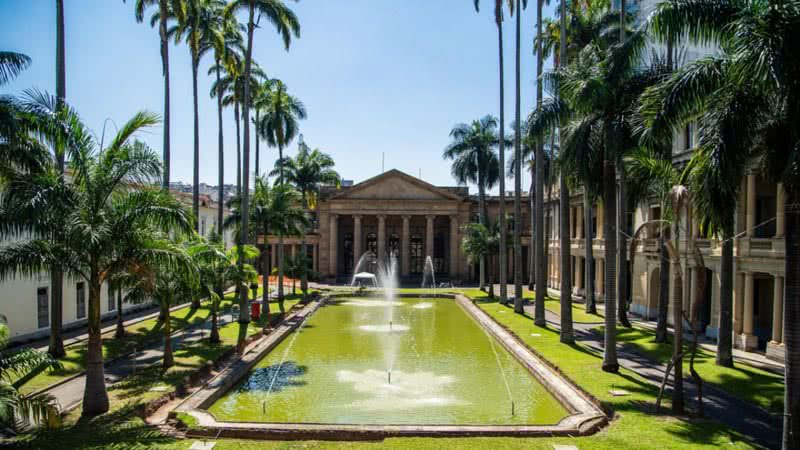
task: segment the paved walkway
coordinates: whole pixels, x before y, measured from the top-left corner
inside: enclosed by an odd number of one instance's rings
[[[772,448],[780,448],[782,418],[750,403],[741,400],[708,384],[704,384],[704,405],[706,417],[712,418],[749,437],[759,444]],[[654,385],[660,386],[667,365],[655,361],[625,346],[618,346],[618,361],[621,366],[636,373]],[[576,340],[602,354],[604,347],[603,337],[592,330],[602,323],[573,323]],[[685,370],[684,383],[686,406],[694,407],[696,395],[696,386]],[[546,310],[547,326],[559,331],[560,316]],[[525,305],[526,314],[534,315],[534,305]],[[669,391],[664,396],[669,399]]]
[[[164,342],[163,338],[157,342],[151,343],[140,349],[131,349],[135,353],[118,358],[105,364],[104,369],[107,386],[115,383],[141,369],[160,362],[163,354]],[[62,410],[69,410],[79,405],[83,398],[86,378],[84,373],[63,383],[50,388],[44,391],[56,398]],[[207,320],[201,323],[176,332],[172,334],[172,346],[174,351],[178,350],[182,345],[198,341],[210,334],[211,321]],[[220,316],[220,326],[229,323],[234,320],[230,312],[223,312]]]

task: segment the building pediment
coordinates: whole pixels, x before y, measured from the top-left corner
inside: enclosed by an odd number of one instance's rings
[[[438,188],[419,179],[394,169],[364,181],[330,198],[330,200],[384,200],[388,201],[397,200],[464,200],[456,194]]]

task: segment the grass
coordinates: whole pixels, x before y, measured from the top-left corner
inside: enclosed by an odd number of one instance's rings
[[[156,317],[130,325],[126,327],[126,337],[119,339],[114,339],[114,331],[103,334],[103,356],[106,361],[117,358],[130,352],[134,349],[140,349],[161,340],[163,336],[163,323]],[[82,341],[65,347],[66,355],[58,360],[62,366],[58,369],[45,370],[32,374],[22,385],[20,390],[24,393],[30,393],[44,388],[84,371],[87,348],[87,341]],[[171,312],[170,319],[173,332],[204,324],[211,316],[211,302],[202,302],[200,308],[194,309],[187,306]],[[229,311],[234,301],[235,294],[231,293],[226,295],[224,299],[220,304],[220,312]],[[285,295],[285,307],[287,311],[300,301],[301,295]],[[248,336],[261,329],[263,321],[251,323]],[[238,336],[238,331],[231,331],[226,326],[224,331],[220,328],[220,333],[230,333],[234,338]],[[278,312],[277,301],[270,301],[272,313]],[[259,299],[262,291],[260,287],[258,291]]]
[[[479,306],[551,362],[556,363],[568,377],[602,402],[605,409],[614,411],[616,417],[607,428],[592,436],[577,438],[394,438],[378,442],[331,442],[309,441],[290,442],[272,441],[218,440],[215,449],[230,450],[273,449],[327,449],[332,448],[359,449],[527,449],[552,450],[554,444],[575,445],[579,448],[604,450],[633,448],[658,450],[675,449],[729,448],[734,449],[759,448],[747,442],[738,434],[711,420],[686,418],[655,414],[651,409],[658,389],[635,374],[623,369],[617,375],[600,371],[601,356],[582,344],[568,345],[558,343],[558,333],[552,329],[534,328],[531,317],[510,313],[511,309],[488,300],[476,292]],[[159,394],[150,391],[154,386],[175,384],[190,370],[199,366],[199,360],[216,355],[236,343],[224,332],[223,343],[217,346],[199,343],[176,352],[176,366],[165,372],[155,366],[110,388],[112,410],[107,414],[91,419],[80,419],[77,411],[70,414],[64,428],[54,431],[45,431],[17,438],[11,444],[18,448],[121,449],[187,449],[194,440],[176,440],[146,426],[133,412],[138,404]],[[613,397],[607,392],[611,389],[624,389],[632,393],[628,397]],[[224,326],[238,330],[239,324],[234,322]],[[487,383],[501,381],[487,377]],[[531,336],[534,329],[539,336]]]
[[[783,411],[784,393],[785,386],[783,376],[743,364],[737,364],[732,368],[723,367],[715,365],[715,354],[699,348],[695,362],[695,369],[705,382],[741,399],[758,405],[768,410],[779,413]],[[617,337],[619,342],[629,346],[639,353],[657,361],[667,361],[671,358],[673,350],[673,344],[660,344],[653,342],[655,334],[652,330],[636,327],[630,329],[619,327],[617,331]],[[684,361],[684,373],[688,378],[688,357]],[[597,331],[603,333],[603,328],[598,326]],[[684,343],[690,343],[685,338]]]

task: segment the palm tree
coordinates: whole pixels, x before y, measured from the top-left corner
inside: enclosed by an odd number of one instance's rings
[[[34,234],[29,238],[16,241],[0,248],[0,279],[35,273],[54,263],[62,264],[65,274],[82,279],[87,285],[89,293],[88,330],[89,335],[86,359],[86,384],[83,403],[83,413],[88,416],[106,412],[109,406],[104,377],[100,313],[100,295],[102,284],[117,274],[141,265],[162,262],[176,264],[175,255],[163,241],[154,237],[157,231],[178,233],[192,229],[191,219],[180,203],[166,191],[149,187],[161,176],[161,166],[156,155],[142,143],[133,139],[136,132],[158,123],[158,116],[142,111],[123,125],[107,147],[98,149],[90,132],[79,123],[75,124],[76,136],[75,147],[70,154],[71,183],[60,183],[65,196],[72,199],[73,205],[62,219],[61,238],[54,242]],[[53,185],[45,180],[31,180],[27,197],[32,199],[49,191]]]
[[[244,52],[242,35],[239,24],[232,17],[222,14],[218,14],[216,23],[211,32],[210,44],[214,53],[214,64],[208,72],[214,71],[215,81],[211,91],[211,96],[216,97],[218,118],[218,205],[216,226],[217,230],[221,230],[223,222],[224,198],[224,147],[223,124],[223,101],[224,89],[214,87],[221,85],[221,74],[223,70],[223,65],[235,67],[237,59],[239,60]]]
[[[65,37],[64,4],[63,0],[56,0],[56,88],[57,108],[60,109],[66,104],[66,74],[65,47]],[[63,152],[57,152],[58,169],[63,173],[65,162],[65,156]]]
[[[800,131],[796,126],[800,118],[797,107],[800,89],[796,82],[800,68],[795,36],[798,25],[796,8],[785,4],[767,4],[757,0],[720,4],[704,0],[689,4],[669,0],[658,5],[650,19],[650,25],[656,36],[675,42],[682,38],[719,46],[722,51],[684,66],[654,92],[655,114],[646,114],[662,123],[666,133],[699,116],[700,137],[698,151],[706,156],[701,178],[696,179],[697,210],[704,214],[703,222],[722,231],[724,241],[722,275],[725,282],[732,278],[727,255],[732,254],[732,209],[729,205],[749,158],[762,161],[767,173],[775,180],[783,183],[785,194],[785,286],[784,339],[786,364],[783,442],[783,449],[797,448],[800,444],[800,383],[800,332],[794,324],[800,319],[800,224],[800,169],[796,163],[800,158]],[[728,289],[721,292],[722,302],[728,303]],[[721,321],[729,322],[729,316],[722,316]],[[731,330],[725,330],[727,339]]]
[[[171,157],[170,150],[170,83],[169,60],[168,27],[167,24],[171,10],[174,14],[179,14],[179,21],[183,18],[182,14],[183,10],[180,6],[181,0],[136,0],[135,7],[135,18],[138,23],[143,22],[145,10],[152,5],[158,5],[157,21],[159,26],[160,50],[162,65],[162,74],[164,78],[164,104],[163,121],[162,125],[163,129],[163,149],[162,156],[163,172],[162,187],[168,190],[170,182],[170,161]]]
[[[168,31],[168,35],[174,38],[176,42],[185,41],[190,51],[192,71],[193,117],[194,122],[193,135],[193,186],[192,205],[195,218],[195,227],[199,227],[199,151],[200,147],[199,136],[199,123],[198,90],[197,91],[199,63],[203,55],[214,49],[214,36],[219,22],[222,18],[225,5],[224,0],[183,0],[179,6],[183,13],[172,13],[177,20],[177,24]]]
[[[296,16],[292,10],[288,8],[282,0],[235,0],[226,7],[227,14],[233,14],[238,11],[243,10],[247,12],[247,43],[244,61],[244,79],[249,80],[251,76],[253,41],[255,26],[255,11],[259,12],[259,21],[264,16],[281,36],[286,50],[288,51],[292,35],[299,37],[300,26]],[[243,155],[241,203],[242,213],[242,230],[249,230],[249,170],[250,148],[250,101],[252,96],[250,83],[244,83],[243,96],[245,100],[243,107],[244,132],[243,137]],[[240,291],[241,298],[240,303],[247,304],[247,289]],[[240,311],[240,321],[247,321],[247,311]],[[247,232],[240,235],[244,239],[241,244],[247,244]],[[243,264],[243,255],[240,255],[240,264]]]
[[[331,156],[316,149],[311,150],[301,139],[298,152],[294,158],[279,159],[274,170],[269,174],[273,176],[280,175],[282,170],[286,181],[300,192],[303,211],[308,211],[316,205],[317,196],[324,185],[332,185],[339,186],[341,177],[334,169],[335,163]],[[302,272],[301,289],[305,297],[307,290],[307,271]],[[305,228],[301,234],[301,253],[305,255]],[[279,268],[279,284],[282,284],[281,274]]]
[[[17,76],[24,70],[30,66],[32,60],[26,55],[21,53],[6,51],[0,51],[0,86],[5,84]]]
[[[500,138],[497,129],[497,121],[491,114],[477,120],[473,120],[470,124],[462,123],[455,125],[450,134],[452,142],[446,147],[443,153],[443,159],[453,160],[451,167],[451,174],[461,184],[473,183],[478,185],[479,199],[479,223],[487,225],[486,190],[493,188],[501,177],[499,161],[493,149],[499,145]],[[487,261],[483,258],[478,260],[480,267],[479,271],[480,287],[485,289],[486,265]]]
[[[171,258],[167,260],[156,260],[147,265],[137,266],[135,273],[136,283],[130,286],[125,299],[131,303],[139,303],[156,299],[160,308],[163,318],[164,349],[162,363],[162,367],[166,369],[174,365],[174,359],[171,340],[171,324],[170,311],[171,307],[184,302],[188,298],[194,298],[198,288],[198,269],[181,243],[169,240],[162,236],[163,248],[172,254]]]
[[[464,236],[462,240],[462,248],[469,260],[473,265],[476,261],[485,260],[490,261],[493,255],[499,251],[500,230],[498,221],[490,221],[485,224],[479,223],[470,223],[463,226],[462,229]],[[489,286],[488,293],[489,297],[494,298],[493,274],[493,270],[489,270]]]
[[[514,311],[520,314],[524,312],[523,305],[522,258],[521,228],[522,224],[521,199],[521,180],[522,174],[521,170],[522,156],[521,143],[522,137],[521,128],[521,91],[520,78],[521,74],[520,61],[521,33],[521,8],[527,8],[527,0],[517,0],[511,10],[512,14],[516,8],[516,45],[515,60],[516,64],[515,77],[516,88],[515,107],[515,118],[514,127],[515,131],[514,144],[514,160],[516,164],[514,176],[514,224],[513,237],[514,259],[514,278],[515,294]]]
[[[279,237],[290,235],[302,235],[309,226],[308,216],[305,209],[301,205],[302,200],[299,192],[289,185],[279,185],[273,188],[270,227],[273,232],[277,232]],[[279,276],[278,283],[278,295],[279,307],[281,314],[285,313],[284,304],[282,269],[283,261],[283,253],[279,248],[278,259],[278,271]]]
[[[26,349],[15,351],[9,351],[5,349],[8,342],[9,330],[4,316],[0,316],[0,430],[14,429],[17,418],[29,418],[35,423],[43,423],[48,426],[56,426],[60,421],[59,408],[55,399],[47,394],[43,394],[31,396],[22,394],[18,391],[20,380],[26,380],[33,373],[45,368],[57,368],[60,364],[48,354],[31,349]]]
[[[283,150],[298,134],[298,124],[299,120],[305,119],[307,115],[305,107],[302,102],[295,97],[287,93],[286,86],[281,80],[273,79],[268,81],[264,87],[263,97],[258,106],[262,109],[264,114],[261,118],[259,130],[269,146],[278,148],[279,152],[278,161],[284,161]],[[279,301],[283,302],[283,267],[282,263],[284,252],[283,234],[279,233],[278,256],[278,272],[279,282],[277,286]],[[285,182],[284,164],[278,164],[278,176],[277,183],[281,185]]]
[[[505,187],[505,177],[501,170],[499,177],[499,204],[500,248],[499,252],[500,302],[507,305],[507,284],[508,280],[507,271],[507,259],[506,255],[507,247],[506,243],[507,239],[507,231],[505,222],[506,218]],[[499,135],[505,137],[504,125],[505,121],[504,96],[504,69],[502,24],[503,20],[503,0],[494,0],[495,7],[494,11],[495,21],[498,31],[499,75],[500,102],[499,115]],[[498,163],[501,168],[505,166],[505,139],[499,140]],[[474,0],[474,5],[476,12],[479,12],[479,0]],[[513,10],[513,6],[514,0],[508,0],[509,9]]]
[[[244,94],[244,48],[238,44],[233,44],[228,50],[229,59],[221,64],[216,64],[209,68],[209,75],[215,74],[219,68],[222,75],[220,79],[213,82],[210,91],[211,97],[218,97],[222,94],[222,106],[227,107],[233,106],[236,129],[237,161],[236,181],[237,187],[237,194],[241,194],[241,132],[240,128],[241,124],[240,111],[243,104]],[[253,92],[259,84],[268,79],[266,74],[254,61],[251,71],[250,84]]]

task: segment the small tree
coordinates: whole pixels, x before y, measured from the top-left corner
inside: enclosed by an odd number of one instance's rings
[[[479,223],[471,223],[461,227],[464,233],[464,237],[462,241],[462,249],[467,256],[470,262],[474,264],[483,260],[489,261],[491,256],[499,249],[499,222],[491,222],[486,225]],[[494,296],[493,277],[491,267],[490,266],[488,271],[489,287],[488,294],[492,299]]]

